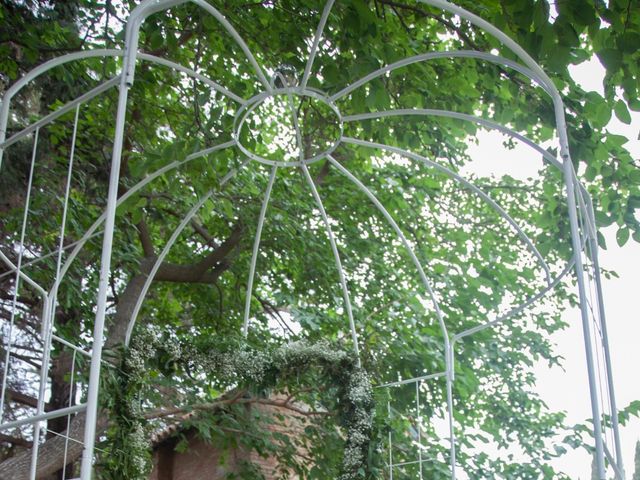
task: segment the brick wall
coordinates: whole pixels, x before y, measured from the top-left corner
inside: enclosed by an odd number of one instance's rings
[[[229,473],[236,473],[243,462],[249,461],[259,468],[266,480],[272,480],[285,478],[295,480],[300,477],[292,473],[283,472],[275,457],[263,457],[255,451],[247,451],[241,448],[222,449],[214,444],[209,444],[202,440],[193,432],[183,432],[188,442],[188,449],[184,452],[175,452],[176,438],[170,437],[162,441],[154,448],[153,461],[153,469],[149,480],[224,480]],[[253,404],[250,408],[258,410],[261,418],[266,420],[263,425],[255,428],[268,428],[272,431],[289,435],[303,435],[304,421],[303,416],[285,408],[273,405]],[[300,457],[305,454],[301,450]]]

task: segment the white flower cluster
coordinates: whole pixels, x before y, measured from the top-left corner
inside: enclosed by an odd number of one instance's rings
[[[175,361],[177,361],[181,359],[183,355],[182,347],[180,341],[174,337],[169,337],[163,344],[163,348],[171,358]]]
[[[147,370],[148,362],[156,353],[160,343],[158,332],[154,329],[149,328],[133,339],[129,348],[124,357],[123,364],[125,370],[132,378],[129,380],[138,381],[145,378],[145,374]]]
[[[355,480],[363,478],[363,467],[367,461],[366,457],[372,432],[373,420],[373,391],[369,377],[364,370],[355,367],[350,376],[346,395],[355,408],[350,417],[343,461],[343,472],[338,480]]]
[[[246,381],[249,381],[253,383],[260,383],[263,381],[265,372],[270,363],[270,359],[268,355],[263,352],[259,352],[247,350],[241,350],[235,354],[229,354],[229,367],[233,368],[240,377]]]
[[[131,351],[129,355],[126,356],[124,367],[130,372],[138,372],[145,369],[146,363],[148,359],[144,352],[136,349]]]
[[[131,467],[134,472],[138,472],[135,478],[144,478],[147,474],[150,467],[149,461],[147,453],[149,446],[148,436],[141,422],[136,422],[135,424],[129,433],[128,438],[130,442],[128,446],[135,455],[131,455],[132,464]]]
[[[369,377],[365,371],[361,369],[357,369],[351,376],[348,388],[348,398],[355,404],[360,404],[370,402],[373,395],[373,391]]]

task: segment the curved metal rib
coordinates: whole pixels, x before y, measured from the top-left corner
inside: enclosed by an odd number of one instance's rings
[[[522,241],[527,245],[530,250],[540,261],[546,275],[547,283],[550,283],[550,271],[544,259],[526,234],[515,221],[502,207],[483,191],[461,176],[449,169],[420,155],[405,150],[400,148],[382,144],[365,141],[349,137],[343,137],[342,141],[346,143],[385,150],[391,152],[396,153],[402,156],[423,162],[453,179],[481,197],[487,203],[506,221],[514,228]]]
[[[162,263],[179,236],[187,225],[206,201],[214,194],[215,190],[211,189],[200,201],[198,201],[186,215],[178,226],[174,231],[160,254],[155,261],[153,266],[146,279],[141,292],[138,297],[128,324],[125,337],[125,345],[128,345],[136,320],[147,293],[156,274]],[[238,172],[238,169],[234,169],[223,178],[220,183],[221,188]],[[248,161],[247,159],[240,167],[244,167]]]
[[[313,197],[320,212],[331,247],[336,265],[342,290],[346,310],[349,321],[352,339],[354,346],[355,353],[358,359],[358,364],[360,364],[359,344],[356,331],[349,291],[347,286],[340,256],[335,238],[327,215],[317,189],[306,164],[302,162],[301,166],[306,180],[311,190]]]
[[[155,171],[136,184],[118,199],[116,206],[119,206],[146,185],[165,173],[195,159],[216,151],[225,149],[235,145],[235,141],[230,141],[191,154],[181,161],[175,161]],[[76,257],[89,239],[93,237],[97,229],[106,220],[106,211],[102,214],[76,243],[74,248],[65,261],[61,269],[60,276],[57,278],[53,288],[57,288]]]
[[[3,106],[7,103],[27,84],[51,69],[70,62],[89,58],[102,57],[112,57],[123,56],[124,52],[118,49],[98,49],[75,52],[60,56],[50,60],[34,68],[17,81],[4,93],[2,101]]]
[[[248,281],[245,300],[245,307],[242,332],[245,338],[248,334],[248,328],[252,294],[257,260],[263,227],[273,185],[274,184],[278,167],[274,165],[271,172],[265,193],[258,221],[257,229],[254,241]]]
[[[431,299],[445,342],[445,355],[448,348],[449,337],[443,314],[441,310],[437,299],[425,272],[411,245],[393,217],[368,187],[367,187],[348,170],[330,155],[327,158],[339,171],[362,191],[370,200],[385,218],[403,244],[406,250],[419,273],[421,280]]]
[[[34,265],[40,262],[57,254],[57,250],[53,250],[28,262],[23,263],[23,268]],[[1,279],[15,272],[15,266],[10,260],[8,264],[9,269],[0,275],[0,279]],[[63,247],[63,251],[70,249],[77,245],[82,240],[78,240],[68,244]],[[92,237],[98,236],[101,232],[95,232]],[[1,255],[0,259],[2,259]]]
[[[108,49],[97,50],[77,52],[59,57],[49,61],[32,70],[13,85],[5,92],[0,105],[0,167],[2,163],[3,153],[5,149],[33,131],[47,124],[81,104],[88,101],[119,83],[120,75],[106,81],[84,94],[69,102],[5,140],[10,104],[12,98],[28,83],[51,69],[74,61],[98,57],[119,57],[124,55],[124,50]],[[136,58],[174,69],[202,82],[215,91],[243,105],[247,102],[234,93],[205,76],[192,69],[159,57],[143,53],[137,53]]]
[[[525,309],[545,296],[549,291],[553,290],[574,266],[574,260],[571,260],[557,277],[542,290],[525,301],[525,302],[514,308],[505,314],[493,320],[456,334],[452,337],[452,343],[453,343],[465,337],[502,323],[525,310]]]
[[[305,69],[301,83],[301,88],[306,88],[318,48],[327,20],[335,0],[328,0],[324,7],[322,15],[319,24],[315,33],[314,39],[307,63],[306,64]]]
[[[52,59],[35,68],[26,74],[12,85],[4,94],[0,106],[0,145],[5,142],[11,99],[27,84],[52,68],[69,62],[86,58],[106,56],[115,56],[122,55],[121,50],[111,49],[101,49],[99,50],[76,52]],[[4,148],[0,148],[0,166],[1,168]]]
[[[358,365],[360,367],[360,362],[359,343],[353,315],[349,292],[340,256],[332,229],[321,198],[304,160],[304,146],[296,109],[293,100],[290,90],[287,95],[288,99],[288,104],[294,127],[299,153],[300,166],[303,172],[305,178],[310,188],[315,202],[320,212],[331,247],[341,286],[346,310],[349,322],[351,334]],[[278,76],[283,77],[279,72]]]
[[[565,160],[570,160],[569,144],[566,121],[564,110],[564,106],[561,95],[550,78],[538,64],[525,50],[502,31],[480,17],[464,9],[445,0],[418,0],[419,2],[437,7],[460,16],[496,38],[519,57],[526,66],[531,70],[531,74],[526,74],[531,78],[541,83],[552,99],[554,107],[556,126],[560,143],[561,157]],[[598,455],[599,459],[598,461],[601,465],[603,452],[600,448]],[[582,275],[579,271],[578,276]]]
[[[9,274],[17,272],[22,280],[23,280],[32,287],[39,293],[40,293],[44,298],[47,294],[43,287],[42,287],[21,270],[18,272],[18,268],[1,250],[0,253],[0,259],[8,266],[10,270],[2,275],[5,276]],[[28,263],[25,263],[24,266],[28,266]],[[53,255],[57,252],[52,252]]]
[[[530,78],[540,85],[551,96],[550,90],[544,79],[531,70],[513,61],[503,57],[483,52],[472,50],[455,50],[451,51],[433,52],[412,56],[393,63],[372,72],[346,87],[328,98],[332,101],[336,101],[363,85],[372,80],[395,70],[412,64],[434,59],[449,58],[470,58],[483,60],[492,63],[507,66]]]
[[[254,56],[246,43],[231,24],[228,21],[218,10],[208,3],[203,0],[191,0],[191,1],[207,11],[216,18],[232,37],[244,52],[259,78],[264,87],[270,92],[271,87],[262,69],[257,62]]]
[[[0,144],[0,149],[3,150],[12,145],[22,138],[37,130],[80,105],[80,104],[88,101],[115,86],[120,82],[120,76],[116,76],[75,99],[70,101],[61,107],[50,113],[11,136],[10,138]]]
[[[561,169],[562,165],[552,154],[532,140],[512,129],[496,122],[472,115],[447,110],[435,109],[396,109],[377,112],[350,115],[343,117],[343,122],[348,122],[402,115],[419,115],[452,118],[475,123],[490,129],[499,131],[505,134],[517,139],[535,150],[539,153],[551,164]]]
[[[136,58],[172,68],[200,81],[208,86],[213,90],[226,96],[238,103],[243,105],[247,102],[241,97],[222,86],[216,82],[192,69],[166,59],[159,57],[143,53],[138,53]]]
[[[421,3],[428,4],[453,13],[465,19],[484,30],[496,38],[511,50],[545,83],[555,90],[552,81],[530,55],[519,45],[503,32],[491,24],[480,17],[464,9],[445,0],[417,0]]]
[[[424,271],[411,246],[399,227],[393,218],[373,193],[344,167],[331,156],[329,154],[328,159],[334,166],[361,189],[384,216],[395,231],[409,253],[432,300],[443,336],[445,361],[446,390],[450,436],[450,450],[452,478],[455,478],[456,449],[453,419],[453,406],[452,385],[453,377],[452,348],[444,319],[438,302]],[[436,375],[428,376],[430,379]]]

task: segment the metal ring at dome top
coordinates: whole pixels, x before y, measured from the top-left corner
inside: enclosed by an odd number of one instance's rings
[[[344,131],[344,125],[341,112],[335,104],[325,93],[312,88],[295,86],[275,89],[270,92],[262,92],[252,97],[244,104],[238,110],[235,115],[233,125],[233,138],[236,142],[237,147],[249,158],[264,164],[281,167],[286,167],[299,166],[303,163],[307,165],[318,161],[333,153],[340,144]],[[240,133],[249,115],[269,98],[274,98],[279,95],[289,95],[293,95],[312,98],[326,105],[333,111],[337,118],[337,124],[339,131],[336,139],[329,147],[312,157],[306,158],[301,161],[282,161],[266,158],[251,151],[243,145],[240,139]]]

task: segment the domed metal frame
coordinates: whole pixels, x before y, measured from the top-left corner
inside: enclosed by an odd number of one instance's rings
[[[620,480],[624,478],[619,431],[598,259],[597,233],[591,198],[576,176],[571,159],[562,97],[551,80],[537,63],[516,43],[494,26],[468,11],[443,0],[416,0],[460,17],[495,37],[518,58],[517,62],[490,53],[470,50],[431,52],[407,58],[374,71],[330,96],[307,86],[312,74],[314,62],[334,1],[328,0],[323,10],[300,84],[278,88],[268,78],[245,42],[222,14],[204,0],[145,0],[131,13],[127,24],[124,50],[109,49],[82,51],[62,56],[37,67],[6,91],[0,109],[0,169],[4,151],[24,137],[33,136],[33,154],[17,261],[15,265],[0,249],[0,258],[15,276],[11,329],[13,325],[19,288],[29,288],[41,296],[44,307],[41,315],[44,346],[37,412],[0,425],[0,431],[27,425],[34,426],[34,439],[39,439],[46,420],[86,412],[81,480],[90,480],[93,465],[104,328],[116,208],[156,178],[180,166],[216,151],[236,148],[248,158],[270,165],[271,171],[258,221],[250,267],[242,332],[246,335],[249,327],[250,303],[263,227],[277,170],[284,167],[300,168],[310,189],[328,236],[344,299],[344,306],[355,351],[359,355],[357,328],[338,248],[321,198],[309,173],[308,164],[325,158],[369,199],[386,220],[408,252],[431,302],[440,326],[445,356],[445,371],[388,384],[383,387],[414,383],[419,407],[420,383],[443,377],[446,382],[451,478],[455,480],[457,468],[452,396],[454,345],[462,338],[503,323],[537,302],[560,283],[573,268],[576,274],[589,383],[598,478],[604,480],[608,469]],[[396,220],[368,188],[331,155],[340,144],[363,146],[423,163],[447,176],[485,201],[513,228],[519,238],[538,261],[546,279],[546,287],[510,312],[462,332],[449,332],[428,275]],[[401,148],[343,136],[343,123],[390,116],[405,117],[414,115],[453,118],[498,131],[522,142],[541,154],[545,160],[563,172],[571,231],[573,258],[560,274],[554,277],[540,252],[514,219],[485,192],[452,170],[425,157]],[[489,120],[458,112],[430,109],[404,109],[342,116],[334,102],[370,81],[402,67],[439,58],[471,58],[510,68],[529,78],[545,91],[553,103],[560,154],[559,158],[514,130]],[[193,78],[240,105],[234,124],[232,140],[194,153],[168,164],[147,176],[118,199],[117,195],[129,88],[133,85],[136,65],[140,61],[165,66]],[[140,26],[150,15],[187,2],[194,3],[216,19],[243,51],[264,90],[247,101],[194,70],[174,62],[137,51]],[[46,290],[22,270],[39,259],[24,262],[23,253],[39,130],[64,114],[75,110],[75,119],[59,245],[56,273],[52,288]],[[117,86],[119,90],[109,188],[106,210],[75,244],[63,263],[62,251],[71,247],[63,243],[80,105]],[[287,96],[292,108],[293,96],[308,95],[320,100],[333,109],[340,122],[340,138],[327,150],[311,158],[305,159],[295,107],[290,110],[301,157],[296,162],[279,162],[260,157],[243,146],[237,137],[245,119],[264,99],[278,94]],[[121,73],[50,113],[21,131],[6,138],[12,98],[27,84],[51,69],[72,62],[95,57],[122,57]],[[101,267],[92,350],[88,353],[54,334],[54,316],[58,289],[71,264],[87,242],[102,234]],[[45,411],[46,382],[52,342],[60,342],[91,359],[87,403],[53,411]],[[215,191],[211,190],[198,201],[184,217],[157,258],[131,315],[126,338],[128,342],[139,311],[156,272],[182,231]],[[7,338],[0,404],[0,423],[7,400],[7,377],[13,345],[11,333]],[[36,479],[39,443],[33,441],[30,479]],[[597,352],[602,354],[603,371],[597,371]],[[231,171],[221,181],[219,187],[230,181],[236,171]],[[395,466],[391,455],[388,465],[391,479]],[[610,415],[610,424],[601,421],[605,413]],[[611,430],[611,441],[607,443],[605,430]],[[424,461],[418,450],[418,465]],[[588,297],[591,288],[595,297]]]

